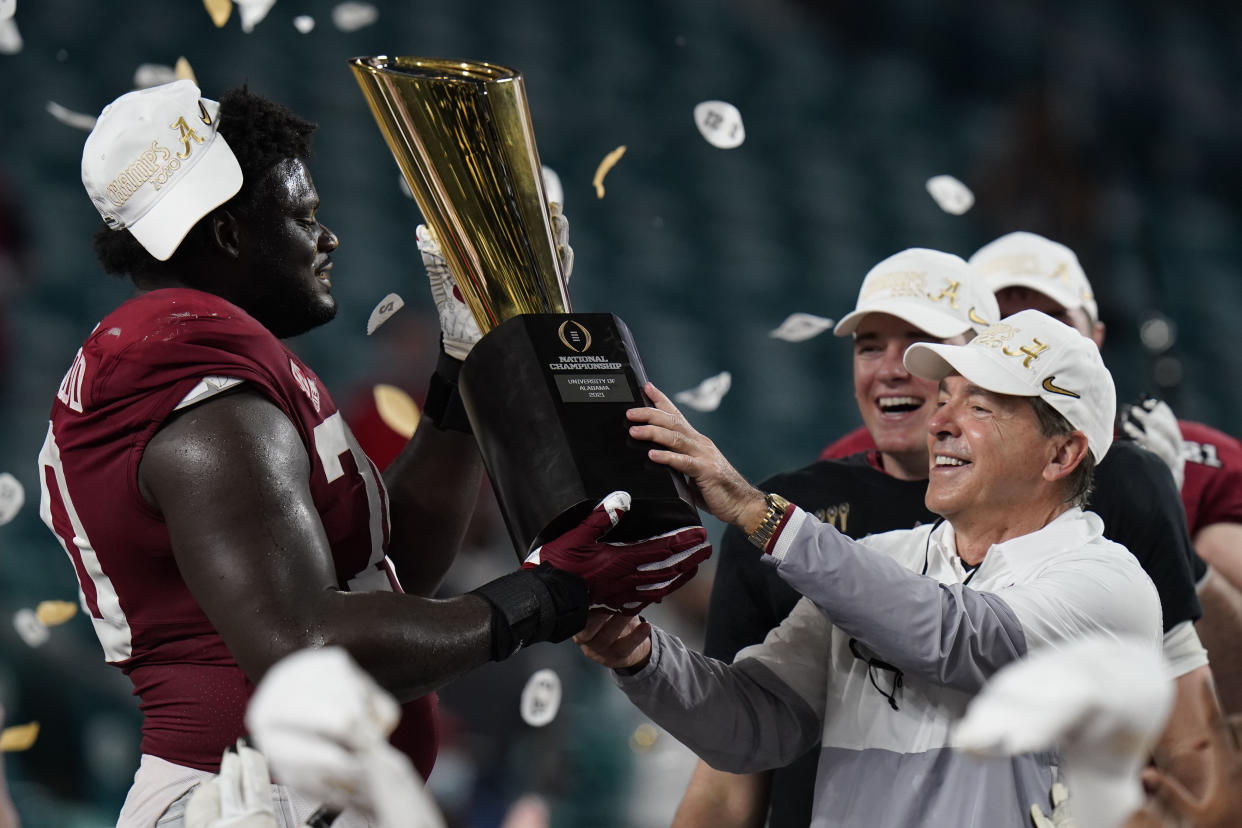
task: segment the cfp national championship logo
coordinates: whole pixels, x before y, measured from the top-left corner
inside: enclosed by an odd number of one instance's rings
[[[557,329],[558,337],[563,345],[574,353],[584,353],[591,347],[592,338],[588,329],[576,320],[564,320]]]

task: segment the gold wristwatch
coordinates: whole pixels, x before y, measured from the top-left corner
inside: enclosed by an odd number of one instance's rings
[[[766,550],[767,545],[791,503],[785,498],[777,494],[767,493],[765,497],[767,509],[762,519],[754,531],[748,535],[748,540],[761,550]]]

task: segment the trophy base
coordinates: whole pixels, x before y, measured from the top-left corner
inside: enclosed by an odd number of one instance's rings
[[[631,493],[632,508],[606,536],[609,541],[637,540],[701,523],[689,489],[681,474],[647,459],[647,451],[655,445],[630,438],[625,410],[650,403],[641,390],[647,379],[628,328],[614,314],[538,314],[515,315],[489,332],[475,345],[460,372],[458,387],[518,558],[582,521],[604,496],[619,489]]]

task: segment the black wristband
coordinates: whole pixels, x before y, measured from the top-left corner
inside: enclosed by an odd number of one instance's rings
[[[430,379],[423,407],[423,415],[430,419],[439,429],[469,433],[473,433],[457,388],[457,382],[462,362],[447,355],[441,348],[436,368]]]
[[[522,569],[496,579],[475,589],[471,592],[484,598],[492,605],[492,661],[502,661],[524,646],[541,641],[558,642],[567,639],[585,626],[589,602],[586,583],[580,576],[557,569],[546,563],[531,569]]]

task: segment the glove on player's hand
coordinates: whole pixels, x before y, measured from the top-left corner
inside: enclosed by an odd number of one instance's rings
[[[1165,401],[1150,397],[1142,400],[1139,404],[1125,406],[1121,420],[1121,429],[1143,448],[1157,455],[1169,467],[1179,491],[1183,485],[1185,463],[1184,442],[1176,416]]]
[[[229,748],[223,753],[219,774],[197,786],[186,805],[184,820],[185,828],[278,828],[274,812],[267,764],[262,754],[246,745],[240,738],[235,749]]]
[[[704,527],[685,527],[635,542],[608,542],[599,539],[630,509],[631,499],[627,492],[619,491],[607,495],[581,524],[533,551],[523,565],[525,569],[545,563],[580,576],[586,581],[591,604],[627,615],[636,615],[646,606],[677,590],[692,578],[700,564],[710,556],[711,548]]]
[[[482,336],[482,332],[456,284],[437,240],[429,228],[421,224],[416,227],[416,240],[429,281],[433,298],[439,314],[445,353],[459,360],[464,360],[474,345]],[[573,268],[574,254],[568,242],[568,221],[563,215],[559,204],[551,203],[549,207],[551,225],[556,251],[567,284]]]

